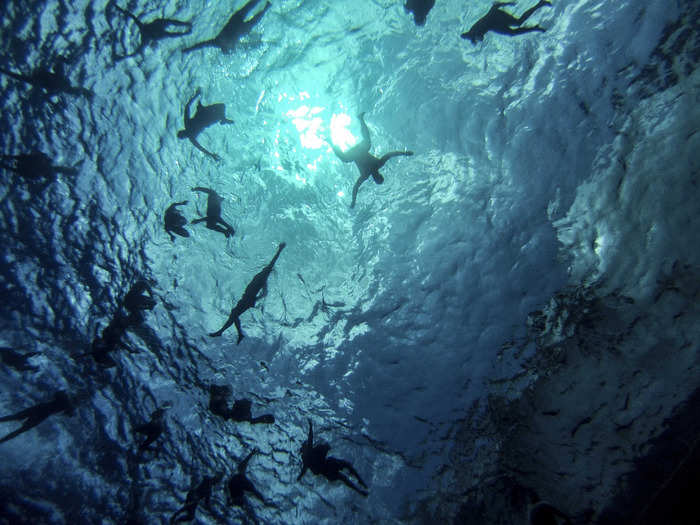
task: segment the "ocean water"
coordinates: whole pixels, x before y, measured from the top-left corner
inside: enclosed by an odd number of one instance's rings
[[[417,27],[399,0],[277,0],[230,54],[212,47],[183,54],[183,48],[213,37],[242,2],[142,1],[119,4],[147,22],[160,16],[193,22],[190,35],[158,41],[130,59],[114,59],[139,45],[139,28],[110,1],[31,1],[7,3],[2,22],[0,68],[25,73],[64,58],[70,82],[93,90],[94,96],[49,95],[2,74],[0,154],[44,151],[56,165],[76,167],[40,190],[6,169],[2,172],[0,212],[2,243],[0,346],[33,353],[32,370],[0,369],[0,415],[10,414],[48,400],[61,388],[80,399],[72,415],[58,414],[0,447],[0,510],[6,523],[165,523],[184,503],[188,489],[216,471],[233,476],[237,463],[257,447],[247,473],[269,504],[252,499],[248,511],[227,505],[224,481],[214,487],[211,504],[197,507],[199,523],[320,523],[385,523],[474,522],[457,513],[467,488],[454,485],[466,467],[475,477],[482,469],[475,454],[467,467],[455,464],[453,453],[474,409],[485,411],[494,382],[508,378],[515,398],[530,385],[510,379],[521,373],[543,374],[523,364],[540,350],[534,341],[504,360],[503,345],[527,339],[529,313],[543,309],[565,287],[590,287],[629,298],[655,316],[660,279],[682,264],[692,288],[700,263],[697,203],[700,141],[698,7],[691,1],[556,0],[529,19],[548,30],[511,38],[490,32],[478,46],[458,37],[491,7],[488,1],[437,0],[424,27]],[[127,291],[139,278],[150,281],[156,306],[122,339],[139,352],[114,352],[115,367],[104,369],[83,354],[113,317]],[[393,158],[383,168],[384,184],[362,183],[354,209],[349,204],[358,169],[338,160],[328,143],[359,141],[361,111],[371,132],[373,154],[412,149],[414,156]],[[298,482],[309,419],[317,437],[331,443],[331,455],[349,460],[370,486],[367,498],[309,472]],[[205,214],[206,198],[192,187],[211,187],[223,197],[221,216],[237,230],[231,238],[192,223],[189,237],[171,240],[162,225],[170,203],[188,200],[180,209],[189,221]],[[237,346],[234,326],[217,339],[206,334],[220,328],[252,277],[270,261],[280,241],[287,243],[269,279],[267,296],[240,318],[246,338]],[[213,125],[198,136],[201,144],[221,157],[217,162],[178,137],[185,104],[200,88],[202,104],[224,103],[229,125]],[[253,400],[253,414],[274,413],[274,425],[225,422],[207,409],[210,384],[230,384],[234,397]],[[139,453],[137,428],[164,404],[166,429],[150,451]],[[692,374],[678,389],[687,394],[700,386]],[[10,433],[20,422],[2,422],[0,434]],[[480,447],[494,451],[495,438],[484,436]],[[698,333],[698,321],[691,320],[682,330]],[[507,8],[519,15],[529,3]]]

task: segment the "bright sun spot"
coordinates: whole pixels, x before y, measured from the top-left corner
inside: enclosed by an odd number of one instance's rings
[[[331,133],[331,141],[342,150],[345,151],[356,144],[357,140],[348,128],[351,122],[351,117],[344,113],[339,114],[334,114],[331,119],[330,129]]]
[[[320,107],[311,107],[304,105],[295,110],[289,110],[286,115],[291,118],[294,125],[299,133],[301,145],[305,148],[310,149],[319,149],[323,147],[324,141],[320,134],[323,127],[323,120],[317,115],[325,109]]]

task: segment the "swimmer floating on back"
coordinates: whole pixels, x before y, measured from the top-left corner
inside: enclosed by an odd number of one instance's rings
[[[237,344],[239,344],[245,336],[242,331],[239,317],[247,310],[255,306],[256,301],[264,297],[267,292],[267,280],[274,267],[275,263],[286,245],[286,243],[282,242],[272,260],[257,274],[247,286],[241,298],[231,311],[229,317],[223,327],[217,331],[209,334],[212,337],[218,337],[233,324],[235,324],[238,334]]]
[[[227,23],[215,38],[198,43],[183,50],[184,53],[207,47],[218,47],[225,53],[230,53],[233,49],[241,37],[249,33],[252,28],[257,24],[270,6],[270,2],[267,2],[263,10],[246,22],[245,19],[258,2],[258,0],[251,0],[231,16]]]
[[[201,89],[198,89],[194,96],[187,102],[184,114],[184,125],[185,129],[178,131],[177,136],[181,139],[187,138],[198,149],[215,160],[220,160],[219,156],[207,150],[198,143],[197,136],[206,128],[216,123],[227,124],[232,124],[235,122],[225,117],[225,104],[219,103],[205,106],[198,102],[195,114],[192,118],[190,110],[191,105],[197,97],[201,95]]]
[[[347,163],[354,162],[360,172],[360,176],[353,187],[351,209],[355,206],[358,191],[361,184],[371,176],[376,184],[382,184],[385,180],[378,170],[391,158],[397,156],[409,156],[413,155],[413,151],[396,151],[388,153],[379,158],[370,154],[371,142],[369,131],[364,120],[364,113],[359,113],[360,118],[363,141],[344,153],[337,145],[331,144],[333,151],[340,160]]]
[[[189,34],[192,28],[192,23],[171,19],[155,19],[150,22],[142,22],[133,14],[115,5],[116,9],[133,20],[136,24],[139,30],[141,40],[139,46],[132,52],[122,56],[116,56],[115,59],[120,60],[125,58],[134,56],[142,51],[144,47],[151,44],[155,41],[171,37],[177,37]],[[177,28],[185,28],[181,31]]]
[[[474,45],[478,42],[483,40],[484,36],[489,30],[503,35],[513,36],[535,31],[544,32],[545,29],[537,25],[524,27],[520,27],[535,11],[544,6],[552,6],[551,2],[547,0],[540,0],[536,5],[526,11],[521,17],[517,18],[499,8],[506,6],[513,6],[516,2],[498,2],[494,3],[488,13],[480,19],[466,32],[460,36],[464,39],[469,39]]]
[[[50,95],[54,95],[60,93],[66,93],[71,95],[84,96],[90,99],[94,94],[92,91],[82,87],[73,86],[65,73],[65,61],[61,59],[54,66],[53,71],[45,68],[40,68],[28,75],[21,74],[0,68],[0,72],[5,74],[15,79],[29,84],[35,87],[43,89]]]

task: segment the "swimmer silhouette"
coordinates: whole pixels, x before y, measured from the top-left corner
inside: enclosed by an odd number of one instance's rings
[[[122,301],[122,307],[129,313],[125,314],[120,308],[116,313],[108,325],[103,331],[100,337],[93,339],[91,351],[86,354],[81,354],[75,357],[91,355],[98,364],[106,368],[116,366],[116,363],[109,354],[121,347],[132,353],[136,352],[121,340],[129,328],[136,326],[144,321],[142,311],[154,309],[156,301],[150,296],[151,292],[148,283],[140,278],[129,290]],[[146,291],[150,295],[145,295]]]
[[[149,284],[143,279],[139,279],[134,283],[125,296],[122,303],[124,307],[131,315],[136,317],[138,321],[142,321],[142,316],[141,312],[145,310],[151,310],[156,306],[156,301],[153,299]]]
[[[248,15],[254,8],[259,0],[251,0],[245,4],[242,8],[233,14],[223,28],[215,38],[198,43],[183,50],[183,53],[207,47],[217,47],[227,54],[231,52],[241,37],[249,33],[253,27],[257,24],[271,5],[268,1],[263,10],[254,16],[248,21],[244,21]]]
[[[29,84],[35,87],[43,89],[50,95],[62,93],[90,98],[95,94],[91,90],[81,87],[72,86],[65,73],[65,61],[61,59],[57,61],[52,71],[46,68],[40,68],[28,75],[21,74],[0,68],[0,72],[5,74],[15,79]]]
[[[414,16],[414,21],[417,26],[421,26],[425,25],[428,13],[435,6],[435,0],[407,0],[404,9],[408,12],[412,12]]]
[[[251,409],[252,403],[249,399],[234,400],[233,408],[228,408],[228,400],[231,394],[231,387],[227,385],[212,385],[210,387],[210,400],[209,407],[211,412],[226,419],[230,419],[237,422],[249,422],[252,424],[271,424],[275,422],[274,416],[269,414],[253,418]]]
[[[206,128],[216,123],[227,124],[232,124],[235,122],[225,117],[225,105],[221,103],[205,106],[198,102],[194,117],[191,117],[190,107],[194,100],[201,95],[201,89],[198,89],[194,96],[187,102],[184,114],[184,123],[185,129],[178,131],[177,136],[181,139],[187,138],[198,149],[215,160],[220,160],[219,156],[207,150],[198,143],[197,136]]]
[[[38,352],[20,353],[9,347],[0,347],[0,360],[5,366],[10,367],[18,371],[36,371],[39,367],[31,365],[27,362],[29,358],[40,354]]]
[[[303,477],[308,467],[314,474],[324,476],[330,481],[340,481],[363,496],[367,496],[368,492],[355,485],[342,471],[345,470],[355,477],[362,486],[367,490],[367,486],[352,465],[347,461],[335,458],[327,455],[331,447],[327,443],[323,443],[313,446],[313,433],[311,420],[309,420],[309,430],[307,439],[300,449],[303,464],[302,470],[297,479],[298,482]]]
[[[195,224],[205,222],[208,229],[222,233],[228,238],[235,233],[234,228],[221,218],[221,203],[224,199],[213,190],[203,187],[195,187],[191,190],[208,194],[206,216],[198,219],[192,220],[190,224]]]
[[[227,486],[228,490],[227,499],[229,505],[241,507],[251,514],[254,522],[258,522],[253,510],[249,505],[244,494],[248,491],[265,505],[270,505],[259,491],[255,487],[245,474],[250,459],[258,452],[255,448],[239,465],[236,474],[229,479]]]
[[[211,495],[213,487],[223,478],[223,473],[219,473],[214,476],[204,478],[202,482],[188,491],[185,503],[183,507],[173,514],[170,521],[171,524],[194,520],[196,509],[200,501],[204,499],[208,507],[211,503]]]
[[[257,300],[263,298],[267,293],[267,280],[279,256],[286,245],[283,241],[279,246],[277,251],[270,263],[266,266],[257,274],[247,286],[241,298],[231,311],[229,317],[222,328],[215,332],[208,334],[212,337],[216,337],[221,336],[226,329],[235,324],[238,334],[237,344],[239,344],[245,336],[242,331],[239,318],[246,310],[255,306]]]
[[[34,151],[34,152],[16,155],[4,155],[0,156],[0,166],[5,169],[12,171],[31,183],[37,183],[44,186],[55,180],[57,174],[62,174],[75,175],[78,169],[51,165],[52,161],[44,152]]]
[[[361,142],[345,152],[335,145],[331,143],[331,147],[338,158],[345,163],[354,162],[360,172],[360,176],[357,180],[353,188],[351,208],[355,207],[357,193],[361,184],[371,176],[376,184],[382,184],[385,178],[378,172],[390,158],[397,156],[409,156],[413,155],[413,151],[396,151],[388,153],[379,158],[375,157],[368,152],[371,147],[370,134],[364,119],[364,112],[359,114],[363,139]]]
[[[151,419],[146,423],[133,428],[134,433],[144,434],[146,436],[143,442],[138,447],[139,453],[144,451],[165,431],[165,424],[164,420],[165,410],[164,408],[159,408],[151,413]]]
[[[535,11],[544,6],[552,6],[551,2],[547,0],[540,0],[535,6],[529,9],[519,18],[517,18],[499,8],[506,6],[513,6],[516,2],[498,2],[494,3],[486,15],[480,19],[466,32],[461,35],[461,39],[469,39],[475,46],[478,41],[482,41],[485,35],[488,31],[492,31],[501,34],[512,36],[535,31],[544,32],[545,29],[537,25],[536,26],[520,27]]]
[[[172,203],[166,210],[164,217],[164,228],[170,237],[172,242],[176,241],[174,233],[183,237],[189,237],[189,232],[184,227],[187,223],[187,219],[181,214],[177,207],[188,204],[188,200]]]
[[[532,506],[529,511],[529,525],[559,525],[560,521],[557,518],[562,518],[564,525],[572,525],[572,523],[566,515],[550,504],[544,501],[540,501]]]
[[[54,394],[53,399],[48,402],[40,403],[32,407],[8,416],[0,417],[0,422],[25,420],[20,428],[8,434],[0,440],[0,443],[10,440],[38,425],[47,418],[52,415],[64,412],[70,415],[74,407],[72,402],[68,395],[65,391],[61,390]]]
[[[153,21],[145,23],[140,21],[135,15],[115,5],[116,9],[135,22],[139,30],[141,42],[135,51],[122,56],[116,56],[115,59],[118,60],[134,56],[142,51],[144,47],[162,39],[187,35],[191,32],[192,27],[192,23],[171,19],[154,19]],[[185,30],[178,30],[178,28],[185,28]]]

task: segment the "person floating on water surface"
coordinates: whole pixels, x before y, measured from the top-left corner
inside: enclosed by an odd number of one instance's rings
[[[140,45],[132,52],[122,56],[116,56],[115,59],[118,60],[134,56],[141,52],[143,48],[159,40],[172,37],[177,37],[186,35],[190,33],[193,25],[189,22],[165,18],[161,19],[155,19],[150,22],[142,22],[132,13],[115,5],[115,8],[126,16],[132,19],[138,27],[140,35]]]
[[[164,217],[164,228],[170,237],[172,242],[176,241],[174,233],[182,237],[189,237],[190,235],[188,231],[184,228],[188,221],[180,212],[177,207],[188,204],[187,200],[183,201],[177,202],[170,205],[166,210]]]
[[[300,481],[308,468],[315,474],[325,476],[329,481],[340,481],[353,490],[364,496],[368,495],[367,491],[360,488],[351,481],[346,474],[342,472],[344,470],[357,479],[364,489],[368,488],[358,473],[348,461],[335,458],[327,455],[331,447],[326,443],[322,442],[317,445],[313,446],[313,432],[311,419],[308,421],[309,427],[307,440],[303,444],[300,449],[302,460],[302,470],[296,481]]]
[[[474,45],[483,40],[484,36],[489,30],[503,35],[513,36],[535,31],[544,32],[545,29],[537,25],[524,27],[520,27],[535,11],[545,6],[550,6],[553,4],[548,0],[540,0],[536,5],[529,9],[518,19],[500,8],[506,6],[513,6],[516,2],[498,2],[494,3],[486,15],[480,19],[466,32],[461,35],[461,38],[470,40]]]
[[[20,428],[8,434],[0,440],[0,443],[10,440],[38,425],[47,418],[52,415],[64,412],[70,415],[74,407],[73,402],[65,391],[61,390],[54,394],[53,399],[48,402],[40,403],[32,407],[8,416],[0,417],[0,422],[25,420]]]
[[[43,89],[50,95],[62,93],[90,98],[95,94],[91,90],[81,87],[77,87],[72,85],[65,72],[65,59],[59,59],[56,63],[52,70],[45,68],[40,68],[28,75],[14,72],[0,68],[0,72],[5,74],[15,79],[29,84],[35,87]]]
[[[224,199],[213,190],[203,187],[195,187],[191,190],[208,194],[206,216],[204,217],[192,220],[191,224],[201,223],[206,221],[206,227],[211,230],[222,233],[228,238],[235,234],[235,229],[221,218],[221,203]]]
[[[414,21],[417,26],[424,26],[426,22],[427,16],[430,11],[435,5],[435,0],[407,0],[404,6],[405,12],[412,12],[414,16]]]
[[[151,418],[147,423],[134,427],[133,431],[136,433],[143,434],[147,437],[139,444],[138,451],[141,452],[145,451],[152,443],[160,437],[165,430],[164,416],[167,408],[159,408],[151,413]]]
[[[197,137],[203,130],[212,125],[217,123],[226,124],[232,124],[235,122],[225,117],[225,104],[219,103],[205,106],[198,102],[194,117],[191,117],[190,107],[196,98],[201,95],[201,89],[198,89],[194,96],[187,102],[184,114],[184,125],[185,129],[178,131],[177,136],[181,139],[187,138],[198,149],[215,160],[220,160],[219,156],[207,150],[198,143]]]
[[[196,486],[190,489],[187,494],[185,503],[183,507],[173,514],[170,521],[171,524],[190,521],[194,520],[196,509],[200,501],[204,499],[207,506],[211,506],[211,496],[213,487],[223,478],[223,473],[219,473],[214,476],[208,477],[204,477],[203,481]]]
[[[228,505],[233,506],[237,506],[242,508],[253,516],[253,521],[258,524],[258,521],[253,510],[249,505],[244,494],[249,492],[264,504],[269,506],[270,504],[247,477],[245,473],[250,459],[258,452],[255,448],[238,466],[237,473],[230,478],[227,485],[227,497]]]
[[[267,293],[267,280],[278,258],[285,247],[287,243],[281,242],[276,253],[268,265],[267,265],[257,274],[247,286],[241,298],[231,311],[229,317],[222,328],[215,332],[208,334],[212,337],[218,337],[234,323],[238,333],[237,345],[241,342],[245,336],[242,331],[239,317],[247,310],[254,307],[257,300],[264,298]]]
[[[248,422],[252,424],[273,424],[275,420],[274,416],[270,414],[263,415],[258,417],[252,417],[252,402],[248,399],[234,400],[233,408],[229,408],[228,401],[232,391],[231,387],[227,385],[216,385],[212,384],[210,387],[210,399],[209,408],[211,412],[226,419],[230,419],[237,422]]]
[[[55,180],[57,174],[62,174],[75,175],[78,169],[53,165],[51,160],[45,153],[38,151],[16,155],[4,155],[0,156],[0,167],[16,173],[21,177],[33,184],[37,184],[44,187]]]
[[[258,23],[265,13],[272,4],[267,1],[263,9],[249,20],[245,20],[248,15],[254,8],[259,0],[251,0],[231,16],[226,24],[216,37],[210,40],[200,42],[183,50],[183,53],[207,47],[218,47],[223,52],[227,54],[231,52],[241,37],[249,33],[254,26]]]
[[[354,162],[360,172],[360,176],[353,187],[351,209],[355,206],[358,191],[361,184],[371,176],[377,185],[384,183],[384,177],[378,172],[390,158],[397,156],[409,156],[413,155],[413,151],[396,151],[388,153],[379,158],[370,154],[371,142],[369,131],[365,122],[364,112],[359,114],[360,121],[363,140],[344,153],[336,144],[330,144],[334,152],[339,159],[345,163]]]

